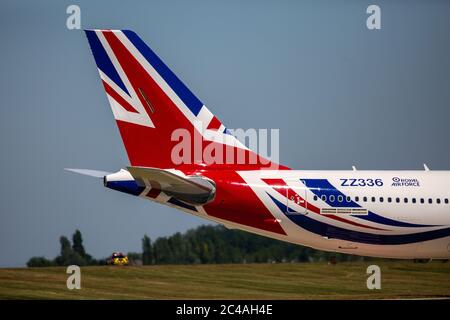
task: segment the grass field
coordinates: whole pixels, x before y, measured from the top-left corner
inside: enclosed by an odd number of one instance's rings
[[[450,297],[450,264],[437,261],[426,264],[417,264],[410,262],[377,262],[381,269],[381,290],[368,290],[366,286],[366,268],[370,263],[355,262],[330,265],[322,263],[286,264],[209,265],[126,267],[83,267],[81,271],[81,290],[67,290],[66,285],[67,276],[63,267],[41,268],[32,268],[0,269],[0,299],[364,299],[433,298]]]

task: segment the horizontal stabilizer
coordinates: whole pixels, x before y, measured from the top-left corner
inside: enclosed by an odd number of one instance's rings
[[[97,178],[102,178],[107,175],[111,173],[109,172],[96,170],[86,169],[80,169],[64,168],[64,170],[76,173],[83,175],[89,176]]]
[[[128,170],[139,185],[158,189],[166,194],[184,202],[195,205],[203,205],[213,200],[216,190],[214,183],[212,181],[201,176],[191,176],[183,177],[169,171],[155,168],[137,167],[128,167]]]

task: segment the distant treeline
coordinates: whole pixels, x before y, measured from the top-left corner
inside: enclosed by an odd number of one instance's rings
[[[63,236],[60,237],[60,253],[55,259],[51,260],[41,256],[39,257],[32,257],[27,263],[27,267],[38,267],[59,266],[76,265],[80,266],[91,265],[97,265],[102,264],[101,261],[95,259],[86,252],[83,245],[82,235],[80,231],[76,230],[72,237],[72,244],[67,237]]]
[[[302,262],[325,261],[333,260],[338,261],[362,260],[363,258],[355,256],[321,251],[260,236],[237,230],[229,230],[221,226],[199,226],[184,233],[177,233],[168,237],[159,237],[153,242],[146,234],[142,240],[142,253],[127,253],[132,263],[148,265],[155,264],[206,264],[229,263],[263,263],[286,262]],[[61,250],[60,255],[53,260],[48,260],[43,257],[33,257],[26,264],[30,267],[49,266],[56,265],[63,266],[72,264],[81,265],[100,265],[106,263],[106,259],[95,260],[84,250],[81,233],[78,229],[72,237],[72,243],[64,236],[60,237]]]

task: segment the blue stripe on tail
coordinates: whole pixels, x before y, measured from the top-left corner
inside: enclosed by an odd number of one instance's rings
[[[164,63],[142,40],[137,34],[132,31],[128,30],[124,30],[122,31],[131,42],[145,58],[184,103],[196,117],[204,104],[183,84],[183,83]]]
[[[95,32],[91,30],[85,30],[86,35],[88,39],[90,46],[98,68],[104,73],[116,84],[125,92],[130,95],[113,64],[107,54],[103,46]]]

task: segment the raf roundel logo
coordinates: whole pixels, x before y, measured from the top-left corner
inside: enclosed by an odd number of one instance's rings
[[[419,187],[420,185],[420,183],[418,179],[414,178],[405,178],[393,177],[392,180],[392,187]]]

